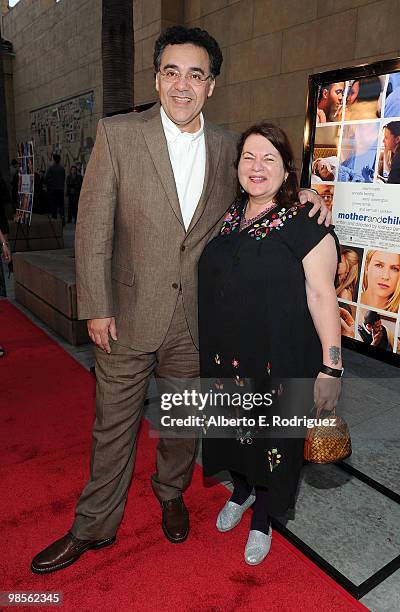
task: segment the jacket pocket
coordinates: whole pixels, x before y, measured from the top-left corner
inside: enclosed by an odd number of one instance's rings
[[[126,268],[121,267],[113,263],[111,273],[112,279],[125,285],[132,286],[134,283],[134,275],[135,277],[134,271]]]

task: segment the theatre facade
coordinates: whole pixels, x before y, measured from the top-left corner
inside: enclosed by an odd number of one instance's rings
[[[214,94],[207,105],[206,114],[210,120],[238,132],[262,118],[276,122],[287,131],[293,143],[297,160],[300,165],[309,74],[394,57],[400,54],[397,20],[392,17],[399,3],[364,0],[350,0],[340,3],[329,0],[310,0],[300,3],[295,0],[121,0],[21,0],[12,10],[5,0],[1,3],[2,17],[2,37],[12,46],[4,56],[9,152],[10,159],[16,155],[16,142],[33,139],[35,143],[35,165],[38,170],[46,168],[53,152],[58,151],[67,168],[74,160],[86,164],[94,141],[98,118],[155,101],[152,60],[154,42],[163,29],[174,24],[205,28],[217,39],[223,49],[224,61]]]

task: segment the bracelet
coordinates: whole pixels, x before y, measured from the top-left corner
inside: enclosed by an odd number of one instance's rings
[[[339,369],[328,367],[324,363],[320,369],[320,372],[329,375],[333,377],[339,378],[343,376],[344,371],[343,367]]]

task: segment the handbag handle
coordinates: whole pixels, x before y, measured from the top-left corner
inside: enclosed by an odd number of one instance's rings
[[[314,403],[314,407],[316,418],[320,418],[322,412],[326,410],[324,409],[320,409],[315,406],[315,404]],[[333,410],[329,411],[329,414],[333,415],[335,417],[337,416],[336,411],[336,405],[335,407],[334,405]],[[326,412],[328,412],[327,410]]]

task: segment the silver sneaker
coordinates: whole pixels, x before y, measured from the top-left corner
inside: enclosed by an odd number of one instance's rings
[[[221,532],[225,532],[230,530],[237,526],[241,520],[244,513],[254,502],[256,498],[252,493],[245,502],[241,505],[234,502],[228,501],[224,506],[220,512],[217,518],[216,525],[217,529]]]
[[[250,565],[256,565],[262,562],[265,558],[270,550],[272,539],[272,528],[270,524],[268,535],[258,530],[250,530],[244,553],[246,563]]]

